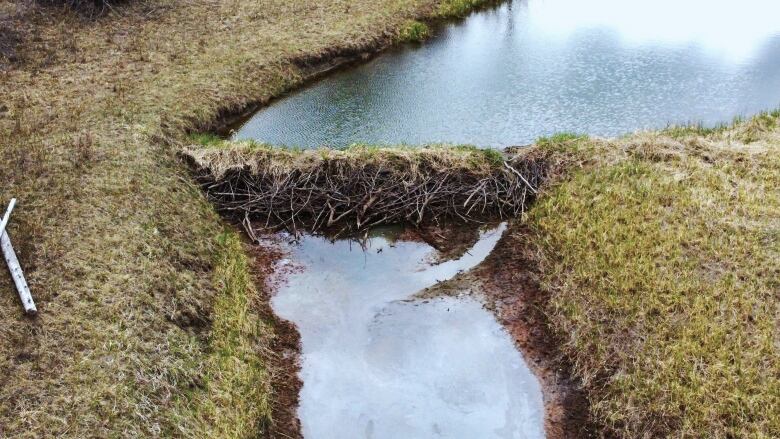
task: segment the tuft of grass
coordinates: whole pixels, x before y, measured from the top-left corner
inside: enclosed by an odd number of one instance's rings
[[[188,136],[188,140],[192,143],[200,145],[204,147],[217,147],[225,141],[220,137],[211,133],[193,133]]]
[[[427,39],[430,35],[430,29],[426,24],[415,20],[410,20],[404,24],[399,33],[399,39],[401,42],[412,43],[419,43]]]
[[[593,419],[621,437],[777,437],[780,433],[780,350],[777,341],[780,271],[780,132],[764,129],[777,123],[763,114],[705,137],[691,130],[682,138],[671,138],[668,133],[636,135],[613,141],[590,140],[567,149],[558,145],[551,151],[564,157],[557,161],[572,163],[567,173],[557,175],[528,214],[543,278],[542,286],[550,298],[548,313],[555,329],[567,342],[564,348],[588,391]],[[750,143],[734,140],[757,126],[765,128],[756,131]]]
[[[460,18],[464,17],[473,11],[488,6],[498,4],[499,0],[443,0],[439,5],[437,15],[443,18]]]
[[[587,140],[587,135],[580,134],[567,132],[563,132],[561,133],[557,133],[549,137],[541,137],[536,141],[536,145],[544,147],[544,146],[556,144],[561,144],[577,142],[583,140]]]
[[[547,137],[541,137],[535,142],[535,147],[549,154],[558,153],[558,159],[564,158],[568,159],[574,156],[582,155],[583,149],[587,149],[589,145],[588,136],[574,133],[560,133]]]

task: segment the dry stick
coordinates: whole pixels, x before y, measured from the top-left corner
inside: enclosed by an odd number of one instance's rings
[[[217,180],[205,170],[203,184],[212,199],[226,212],[244,213],[244,221],[247,214],[260,218],[265,217],[266,225],[273,228],[285,227],[295,233],[299,227],[305,226],[315,231],[344,221],[352,231],[383,222],[406,221],[419,222],[424,219],[433,222],[450,215],[468,221],[476,221],[473,211],[482,216],[494,214],[502,218],[508,215],[522,214],[530,191],[535,191],[534,183],[540,182],[542,168],[536,163],[518,163],[522,172],[528,173],[529,179],[507,163],[503,172],[487,176],[453,173],[438,168],[435,163],[423,163],[408,171],[388,169],[383,166],[360,165],[356,167],[337,161],[331,161],[321,166],[279,174],[267,168],[253,174],[242,170]]]
[[[505,160],[504,165],[504,166],[513,172],[526,184],[533,194],[537,194],[537,192],[535,188],[527,181],[523,175],[512,167]]]

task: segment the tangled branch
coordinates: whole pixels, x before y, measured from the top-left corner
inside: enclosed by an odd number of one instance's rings
[[[370,149],[289,151],[260,147],[235,147],[188,151],[188,155],[196,165],[199,181],[209,198],[220,211],[240,221],[252,237],[253,224],[297,233],[302,230],[317,231],[358,232],[378,225],[395,223],[436,224],[445,219],[479,222],[489,219],[514,217],[523,213],[544,177],[545,169],[543,161],[530,154],[506,156],[496,152],[488,153],[474,148],[440,147],[416,149]]]

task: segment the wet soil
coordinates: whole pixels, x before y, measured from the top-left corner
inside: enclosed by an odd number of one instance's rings
[[[261,244],[250,246],[253,259],[253,274],[260,293],[257,298],[255,308],[262,320],[273,326],[274,334],[265,353],[265,359],[271,377],[272,391],[271,400],[272,424],[266,427],[264,437],[269,439],[284,438],[298,439],[303,437],[297,411],[302,383],[298,375],[300,368],[300,354],[301,348],[300,335],[292,323],[278,317],[272,310],[270,301],[284,278],[276,273],[277,262],[285,256],[274,237],[265,237]]]
[[[547,306],[548,296],[539,287],[539,272],[533,256],[532,238],[527,227],[517,224],[509,228],[494,250],[483,263],[471,273],[499,321],[507,330],[524,356],[526,362],[542,384],[545,401],[545,430],[548,439],[597,437],[599,429],[589,421],[589,401],[577,381],[571,378],[571,366],[560,352],[561,340],[555,336],[543,311]]]

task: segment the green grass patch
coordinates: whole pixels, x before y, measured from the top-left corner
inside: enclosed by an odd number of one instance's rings
[[[704,139],[692,130],[683,141],[656,134],[607,142],[593,141],[567,150],[554,141],[556,152],[581,163],[551,185],[528,214],[543,272],[543,289],[552,297],[548,312],[555,328],[567,341],[565,349],[589,392],[594,418],[622,437],[777,437],[780,432],[780,350],[778,342],[780,275],[780,143],[776,133],[765,129],[777,122],[762,115]],[[734,142],[747,130],[755,130],[755,146]]]
[[[399,39],[401,42],[414,43],[418,43],[427,39],[430,35],[430,30],[427,24],[414,20],[410,20],[404,24],[399,33]]]
[[[188,135],[188,140],[192,143],[200,145],[206,147],[215,147],[220,145],[225,141],[220,137],[211,133],[193,133]]]
[[[663,130],[663,133],[673,138],[678,139],[691,136],[708,136],[721,133],[730,127],[728,124],[720,124],[712,127],[708,127],[700,123],[695,124],[679,125],[672,125]]]
[[[474,10],[499,3],[497,0],[445,0],[439,5],[438,15],[444,18],[460,18],[464,17]]]
[[[266,430],[271,421],[271,409],[269,400],[271,392],[270,376],[264,365],[264,354],[260,350],[272,331],[252,309],[252,301],[256,299],[257,293],[249,271],[248,260],[242,243],[236,232],[226,231],[217,237],[217,251],[215,257],[214,281],[218,293],[213,306],[211,328],[208,338],[208,355],[203,364],[202,383],[199,389],[192,392],[180,403],[182,408],[181,423],[186,431],[197,431],[200,437],[243,438],[255,437]]]

